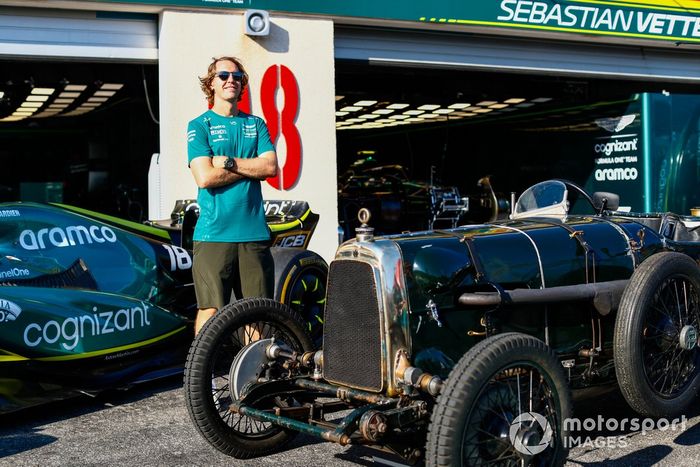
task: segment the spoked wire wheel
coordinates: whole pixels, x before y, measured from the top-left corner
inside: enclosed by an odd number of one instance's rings
[[[208,321],[194,340],[187,359],[184,378],[187,408],[192,420],[202,436],[217,449],[229,455],[239,458],[246,458],[267,454],[278,449],[291,439],[293,433],[272,424],[258,421],[230,410],[234,398],[229,379],[233,362],[239,352],[249,344],[262,339],[273,339],[300,353],[312,349],[311,342],[298,316],[283,304],[265,299],[245,299],[228,305]],[[265,410],[294,403],[277,394],[272,394],[254,401],[256,408]]]
[[[533,337],[516,333],[506,333],[489,338],[479,343],[463,356],[450,374],[433,412],[428,437],[426,458],[428,466],[521,466],[525,465],[546,466],[563,464],[567,454],[563,421],[570,416],[571,406],[569,392],[564,375],[556,358],[544,343]]]
[[[700,351],[697,346],[700,327],[700,269],[692,259],[680,253],[664,252],[655,255],[643,262],[634,273],[622,297],[616,322],[614,341],[614,351],[616,372],[621,391],[632,408],[642,414],[654,417],[668,417],[683,413],[693,402],[700,383]]]

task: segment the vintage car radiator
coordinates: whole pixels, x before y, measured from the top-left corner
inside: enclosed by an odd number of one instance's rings
[[[331,263],[329,273],[323,335],[324,366],[324,378],[329,382],[372,391],[379,391],[383,388],[382,365],[381,319],[374,272],[369,264],[353,260],[337,260]]]

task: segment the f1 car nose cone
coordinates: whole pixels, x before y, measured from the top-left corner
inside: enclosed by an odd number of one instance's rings
[[[690,325],[685,325],[681,330],[679,337],[681,349],[682,348],[686,350],[691,350],[695,348],[697,344],[698,340],[698,336],[697,331],[694,326]]]

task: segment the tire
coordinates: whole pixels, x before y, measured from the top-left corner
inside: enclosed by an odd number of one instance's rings
[[[531,336],[518,333],[505,333],[485,339],[470,349],[459,361],[450,374],[432,412],[426,447],[426,466],[514,465],[562,465],[567,456],[565,425],[563,421],[571,416],[571,398],[562,367],[555,355],[543,342]],[[514,421],[522,421],[521,425],[514,425]],[[517,449],[514,440],[521,443]]]
[[[267,299],[253,298],[235,302],[226,306],[204,325],[192,344],[186,362],[184,377],[185,400],[190,418],[201,435],[214,447],[225,454],[242,459],[268,454],[281,448],[294,436],[294,432],[227,411],[232,399],[228,386],[228,375],[234,358],[246,342],[245,333],[255,329],[262,338],[274,337],[298,352],[312,350],[312,344],[299,317],[283,304]],[[284,402],[278,397],[272,397],[268,400],[256,401],[255,408],[270,408]]]
[[[693,259],[683,254],[672,252],[662,252],[649,257],[635,271],[623,293],[617,315],[613,342],[615,369],[620,390],[631,407],[642,415],[653,417],[672,417],[684,413],[693,404],[700,385],[700,351],[697,346],[697,334],[700,330],[700,269]],[[690,338],[693,344],[688,349],[688,343],[680,343],[684,339]]]
[[[321,343],[325,305],[325,296],[328,273],[328,267],[325,261],[317,254],[311,251],[294,248],[273,247],[272,252],[275,265],[275,282],[274,299],[291,307],[305,322],[306,327],[315,345],[319,348]]]

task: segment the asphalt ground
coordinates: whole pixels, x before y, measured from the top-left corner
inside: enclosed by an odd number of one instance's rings
[[[192,425],[186,410],[180,378],[170,378],[123,391],[112,391],[95,398],[81,397],[0,416],[0,466],[238,466],[321,466],[396,465],[398,459],[366,448],[357,446],[343,447],[303,435],[298,436],[284,452],[262,458],[240,461],[221,454],[203,440]],[[685,426],[647,431],[611,430],[606,429],[590,431],[581,430],[576,433],[580,445],[571,450],[566,466],[640,466],[655,465],[700,466],[700,402],[686,417]],[[576,418],[596,420],[600,414],[605,420],[637,417],[618,394],[613,393],[575,404]]]

